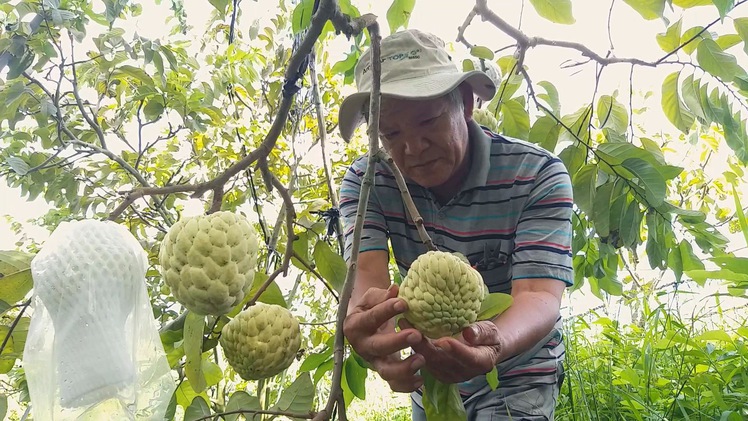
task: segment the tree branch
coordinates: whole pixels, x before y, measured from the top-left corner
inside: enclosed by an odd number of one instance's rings
[[[381,83],[381,37],[378,24],[375,19],[368,28],[371,41],[372,73],[372,84],[369,102],[369,121],[368,119],[369,151],[367,165],[361,188],[353,234],[352,252],[345,281],[340,298],[338,310],[334,347],[334,366],[330,393],[326,407],[314,417],[314,421],[327,420],[332,416],[336,402],[341,398],[342,394],[341,382],[345,349],[345,340],[343,332],[343,325],[346,317],[355,279],[362,232],[371,188],[374,184],[375,164],[375,153],[379,148],[379,130]]]
[[[400,191],[401,196],[405,204],[407,212],[414,224],[423,243],[427,246],[428,250],[438,250],[426,230],[424,224],[423,219],[420,215],[408,189],[407,184],[402,173],[394,162],[393,158],[383,149],[379,149],[375,155],[384,162],[390,169],[394,176]]]
[[[487,21],[495,26],[503,32],[516,40],[522,49],[527,49],[542,45],[554,47],[571,49],[579,52],[584,56],[599,63],[604,66],[609,64],[628,63],[648,67],[655,67],[665,62],[665,60],[698,37],[705,31],[712,26],[721,21],[721,18],[716,19],[710,23],[701,31],[672,51],[655,61],[647,61],[636,58],[621,58],[613,56],[604,57],[584,45],[579,43],[561,40],[553,40],[540,37],[530,37],[525,34],[504,20],[487,7],[487,0],[476,0],[476,4],[474,8],[470,13],[474,12],[481,16],[483,21]],[[743,0],[736,3],[732,10],[747,2],[748,0]]]
[[[337,187],[335,186],[334,179],[328,161],[328,157],[326,150],[327,135],[326,130],[324,109],[323,108],[317,79],[316,64],[316,56],[313,52],[310,58],[309,69],[312,82],[313,100],[315,104],[320,145],[321,149],[323,165],[325,174],[329,197],[333,208],[339,209],[339,202],[337,196]],[[336,227],[340,254],[343,254],[345,245],[344,240],[342,224],[339,218],[337,218]]]
[[[17,326],[30,303],[30,300],[27,301],[20,305],[21,309],[9,328],[5,338],[0,346],[0,354],[2,354],[9,341],[14,330]]]
[[[221,420],[222,416],[236,414],[246,414],[283,416],[291,418],[308,419],[314,418],[315,414],[314,412],[304,413],[296,413],[285,411],[259,410],[241,410],[236,410],[218,413],[195,419],[195,421],[205,421],[213,419],[215,421]]]
[[[74,44],[72,35],[70,32],[69,34],[71,53],[71,60],[72,80],[71,80],[73,87],[72,91],[76,100],[79,110],[86,121],[95,132],[100,142],[101,148],[107,149],[107,145],[104,134],[99,124],[92,119],[85,110],[83,103],[79,94],[79,90],[77,76],[77,72],[74,59]]]

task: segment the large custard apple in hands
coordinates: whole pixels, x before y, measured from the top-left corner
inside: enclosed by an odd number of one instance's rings
[[[189,310],[200,315],[224,315],[243,300],[252,286],[257,261],[259,242],[257,232],[247,219],[232,212],[221,211],[210,214],[183,218],[172,226],[163,240],[159,254],[159,259],[163,276],[174,297]]]
[[[481,275],[458,255],[440,251],[430,251],[421,255],[414,261],[400,286],[399,296],[407,302],[409,310],[403,314],[407,321],[427,337],[434,339],[457,334],[476,321],[487,291]]]

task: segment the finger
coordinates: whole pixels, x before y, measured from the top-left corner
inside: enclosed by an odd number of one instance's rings
[[[366,350],[367,354],[372,356],[383,357],[395,353],[419,343],[422,339],[422,335],[416,331],[409,330],[389,333],[380,333],[363,337],[361,339],[358,347],[362,349]]]
[[[362,310],[367,310],[385,301],[390,297],[391,299],[389,289],[375,288],[370,288],[362,295],[355,308]]]
[[[466,343],[475,346],[479,346],[483,345],[488,346],[493,346],[500,343],[500,333],[496,325],[490,321],[482,321],[473,324],[463,330],[462,335]]]
[[[351,329],[366,332],[375,332],[382,325],[391,319],[407,310],[407,305],[405,301],[399,298],[390,298],[363,310],[356,310],[350,315],[352,324]]]
[[[378,360],[375,364],[375,368],[381,377],[388,382],[392,390],[398,392],[411,392],[417,389],[423,384],[423,380],[421,376],[417,374],[419,369],[424,368],[425,362],[422,356],[414,354],[404,360],[382,359]]]
[[[468,367],[473,367],[478,368],[481,372],[486,372],[492,369],[495,363],[496,356],[494,350],[489,346],[472,346],[461,342],[453,338],[442,338],[434,343],[434,347],[438,348],[442,353],[442,355],[447,355],[451,359],[458,362],[462,365]]]

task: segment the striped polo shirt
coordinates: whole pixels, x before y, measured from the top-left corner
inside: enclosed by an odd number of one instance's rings
[[[570,287],[573,282],[571,244],[572,186],[566,168],[556,156],[531,143],[495,134],[471,121],[469,127],[471,166],[460,192],[442,207],[429,190],[409,181],[408,188],[429,235],[439,250],[462,253],[481,274],[490,292],[510,293],[513,279],[555,278]],[[376,163],[375,184],[370,193],[359,252],[375,250],[391,250],[403,278],[413,261],[420,255],[428,251],[407,213],[394,177],[384,163]],[[551,332],[532,349],[498,364],[500,384],[506,386],[556,382],[557,371],[564,355],[560,318]],[[362,156],[353,162],[344,176],[340,191],[340,209],[345,232],[345,260],[350,258],[359,192],[367,164],[367,156]],[[459,385],[465,398],[488,386],[484,375]]]

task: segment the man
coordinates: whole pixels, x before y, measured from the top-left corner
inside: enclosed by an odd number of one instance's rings
[[[531,144],[490,133],[472,120],[474,93],[487,102],[497,93],[494,82],[481,71],[461,72],[453,65],[441,39],[415,29],[393,34],[381,41],[382,62],[380,132],[382,144],[404,175],[428,233],[440,250],[461,252],[479,270],[491,292],[512,293],[513,305],[495,320],[477,322],[463,331],[461,338],[428,339],[404,322],[397,330],[393,318],[407,309],[404,301],[397,298],[398,287],[390,282],[388,240],[401,275],[405,275],[414,259],[427,251],[406,211],[393,176],[384,164],[377,164],[375,182],[368,204],[353,293],[343,331],[352,346],[396,392],[412,392],[413,420],[426,420],[421,402],[421,369],[429,370],[440,381],[458,384],[470,420],[551,420],[563,375],[562,363],[564,355],[559,309],[564,289],[572,284],[571,249],[571,215],[572,191],[568,173],[561,161],[550,153]],[[371,53],[367,51],[354,69],[358,92],[344,99],[339,114],[339,127],[346,142],[365,118],[371,84]],[[362,156],[351,165],[340,188],[340,206],[346,233],[345,259],[350,259],[358,197],[368,158]],[[487,383],[484,375],[497,365],[501,384],[494,392]],[[401,351],[411,348],[413,353],[401,360]]]

